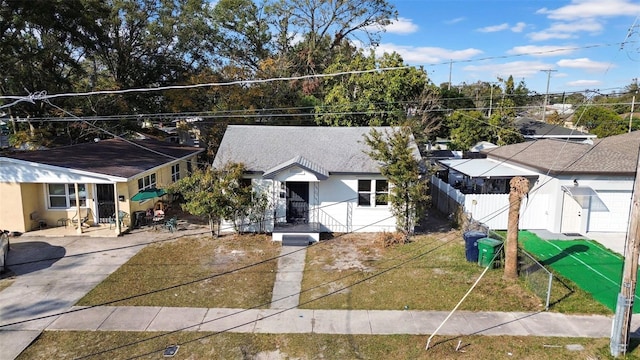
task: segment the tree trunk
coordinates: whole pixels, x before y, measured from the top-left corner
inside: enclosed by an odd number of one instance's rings
[[[517,258],[518,252],[518,232],[519,216],[522,197],[529,191],[529,182],[526,178],[520,177],[515,177],[510,180],[509,208],[508,221],[507,238],[505,246],[505,264],[504,279],[511,280],[516,280],[518,276],[518,270],[517,266],[518,262]]]

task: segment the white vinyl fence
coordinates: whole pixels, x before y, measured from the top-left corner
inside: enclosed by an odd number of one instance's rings
[[[459,191],[437,177],[432,176],[431,180],[431,184],[433,188],[432,197],[435,206],[442,212],[447,214],[451,214],[455,212],[457,206],[463,206],[464,213],[469,213],[474,220],[478,221],[495,230],[502,230],[507,229],[508,220],[509,194],[463,194]],[[522,229],[542,229],[546,228],[547,200],[545,194],[534,197],[525,197],[522,201],[520,215],[520,222],[519,227]]]

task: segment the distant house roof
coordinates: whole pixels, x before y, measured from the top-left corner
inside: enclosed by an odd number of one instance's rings
[[[439,162],[449,168],[473,178],[509,178],[517,176],[531,177],[537,175],[536,173],[529,171],[512,167],[501,162],[489,159],[451,159],[447,160],[440,160]]]
[[[468,150],[471,152],[479,152],[484,149],[494,148],[498,146],[488,141],[481,141],[477,143]]]
[[[242,162],[250,172],[267,173],[290,165],[298,159],[297,162],[320,174],[331,173],[379,173],[380,164],[372,159],[365,153],[371,150],[364,141],[364,135],[369,134],[371,127],[313,127],[232,125],[227,128],[213,163],[213,167],[218,167],[227,162]],[[413,151],[416,159],[420,159],[418,148],[414,142]],[[393,128],[387,127],[377,127],[376,129],[383,132]]]
[[[8,158],[49,165],[63,168],[79,170],[101,174],[129,178],[138,174],[178,159],[193,155],[205,150],[203,149],[183,146],[171,143],[148,139],[146,140],[130,142],[115,138],[101,141],[34,151],[17,152],[4,156]]]
[[[524,137],[528,139],[555,138],[577,140],[581,141],[587,139],[594,139],[598,137],[595,135],[582,132],[559,125],[555,125],[528,118],[519,118],[514,121],[516,126]]]
[[[489,158],[495,159],[536,169],[542,172],[549,172],[554,175],[565,174],[583,174],[629,176],[635,176],[640,144],[640,130],[630,133],[593,140],[593,144],[581,143],[551,139],[546,139],[509,145],[481,151]]]

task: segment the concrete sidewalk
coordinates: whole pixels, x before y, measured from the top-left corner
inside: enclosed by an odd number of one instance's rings
[[[191,331],[257,333],[298,333],[383,335],[400,334],[431,335],[448,315],[446,311],[392,311],[354,310],[257,309],[251,310],[224,308],[214,308],[124,307],[96,307],[62,315],[48,326],[46,330],[109,331]],[[454,314],[437,334],[442,335],[497,335],[604,338],[610,337],[612,318],[608,316],[590,315],[570,315],[548,312],[531,313],[517,312],[477,312],[461,311]],[[640,320],[635,318],[632,329],[637,337]],[[71,310],[79,310],[83,308],[75,307]]]

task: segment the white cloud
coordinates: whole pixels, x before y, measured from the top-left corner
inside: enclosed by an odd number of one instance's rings
[[[505,30],[509,28],[509,24],[507,23],[502,23],[502,24],[490,26],[485,27],[477,29],[477,31],[487,33],[493,32],[497,32]]]
[[[640,15],[640,4],[631,0],[572,0],[571,4],[554,9],[550,9],[544,8],[540,9],[535,13],[547,15],[550,19],[566,21],[573,21],[578,19],[623,16],[636,16]]]
[[[576,51],[569,46],[546,46],[526,45],[524,46],[517,46],[507,51],[507,54],[512,55],[528,55],[542,57],[564,55],[568,55]]]
[[[515,61],[501,64],[497,64],[469,65],[464,67],[463,70],[467,72],[479,74],[478,78],[483,78],[501,76],[505,77],[511,75],[515,78],[528,78],[539,74],[540,70],[550,69],[550,65],[546,63],[538,61]]]
[[[459,50],[455,50],[436,47],[419,47],[398,45],[390,43],[383,43],[378,46],[375,51],[378,56],[382,55],[385,52],[390,53],[395,51],[400,54],[405,62],[413,64],[430,64],[448,61],[451,60],[467,60],[482,53],[482,51],[474,48],[470,48]]]
[[[599,86],[603,84],[601,81],[597,80],[574,80],[576,81],[572,81],[565,83],[566,86],[573,87],[578,87],[583,88],[588,87]]]
[[[494,25],[481,28],[479,28],[475,31],[486,33],[499,32],[499,31],[510,30],[517,33],[522,32],[526,26],[526,23],[522,22],[518,22],[515,26],[511,26],[507,23],[503,23],[498,25]]]
[[[565,59],[559,60],[556,64],[561,67],[576,69],[584,70],[588,72],[602,72],[608,69],[614,65],[608,63],[602,62],[593,61],[587,58],[578,58],[576,59]]]
[[[587,19],[573,22],[559,22],[553,23],[550,27],[539,32],[533,32],[528,34],[529,38],[534,41],[543,41],[551,39],[561,39],[576,38],[576,33],[583,32],[588,32],[594,34],[601,32],[603,29],[603,25],[599,22],[593,19]]]
[[[526,23],[522,22],[518,22],[515,26],[511,27],[511,31],[518,33],[522,32],[525,28],[526,27]]]
[[[456,18],[444,21],[444,23],[450,25],[458,23],[463,21],[467,19],[464,17],[458,17]]]
[[[397,34],[408,34],[417,32],[419,29],[418,25],[417,25],[410,19],[399,17],[398,20],[394,21],[389,25],[385,26],[385,30],[390,33]]]

